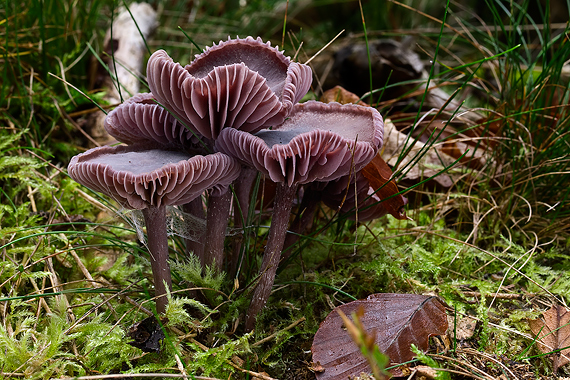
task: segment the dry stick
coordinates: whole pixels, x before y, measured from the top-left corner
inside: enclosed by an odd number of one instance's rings
[[[454,361],[482,375],[484,379],[492,380],[496,380],[494,378],[490,376],[485,372],[476,367],[469,363],[458,359],[437,354],[425,354],[433,358],[444,360],[447,360]]]
[[[517,299],[521,299],[525,296],[531,297],[536,295],[534,294],[525,295],[521,294],[501,293],[494,293],[494,298],[501,299],[506,299],[510,300]],[[470,291],[469,291],[462,292],[463,295],[469,297],[480,297],[484,295],[480,292]]]
[[[329,46],[346,30],[344,29],[343,29],[330,41],[324,46],[315,54],[309,59],[304,63],[307,65],[316,57]]]
[[[233,367],[239,371],[252,376],[255,378],[258,378],[264,380],[278,380],[276,379],[271,377],[263,374],[244,369],[240,367],[234,363],[228,360],[227,362]]]
[[[256,347],[262,344],[271,340],[281,333],[289,330],[293,328],[306,320],[306,319],[307,318],[303,317],[298,320],[292,323],[283,329],[272,334],[256,342],[249,347],[253,348]]]
[[[34,324],[34,329],[36,329],[39,319],[41,311],[42,306],[43,307],[48,315],[52,313],[47,303],[43,297],[39,297],[38,302],[38,306],[36,314],[36,318]],[[36,292],[40,293],[38,294],[43,294],[43,290],[40,290],[38,286],[33,278],[30,278],[30,281]],[[42,286],[46,287],[45,286],[45,282],[46,278],[44,277],[42,280]]]
[[[486,380],[485,378],[466,371],[465,370],[464,368],[457,364],[453,363],[448,363],[459,370],[448,370],[449,372],[462,374],[462,375],[470,377],[475,379],[479,379]]]
[[[182,362],[178,354],[175,354],[174,356],[178,367],[183,377],[183,379],[187,380],[188,379],[186,371]]]
[[[513,379],[517,378],[515,374],[506,366],[498,360],[487,354],[483,352],[479,352],[479,351],[467,348],[463,349],[460,350],[463,352],[473,355],[478,355],[484,357],[484,358],[493,362],[498,365],[504,369],[511,375]]]
[[[475,379],[484,379],[481,377],[465,371],[462,371],[445,368],[438,368],[428,367],[436,371],[453,373],[454,374],[459,374],[459,375],[471,377]],[[457,366],[457,367],[462,369],[461,367]],[[454,365],[453,363],[450,364]]]
[[[62,287],[53,264],[53,260],[50,256],[45,262],[49,272],[51,273],[49,277],[53,287],[56,292],[63,292],[63,287]],[[60,294],[55,297],[64,302],[66,310],[68,310],[70,306],[67,298],[65,294]],[[72,315],[74,313],[69,313]]]

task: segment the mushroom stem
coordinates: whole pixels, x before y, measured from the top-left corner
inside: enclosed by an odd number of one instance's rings
[[[265,305],[271,292],[285,239],[290,215],[293,202],[298,186],[295,184],[289,187],[284,183],[278,183],[276,191],[272,219],[260,273],[260,279],[256,286],[252,300],[246,315],[245,327],[246,331],[251,331],[255,325],[257,315]]]
[[[165,313],[168,300],[166,296],[167,292],[167,286],[170,291],[172,284],[171,275],[168,260],[168,239],[166,229],[166,206],[155,207],[151,206],[142,210],[147,230],[148,242],[148,246],[151,258],[150,259],[155,289],[156,304],[157,312],[161,314]]]
[[[203,220],[205,217],[204,209],[201,196],[199,196],[190,202],[183,205],[182,210],[186,213]],[[204,237],[202,234],[196,241],[189,239],[185,239],[186,249],[185,251],[188,256],[191,253],[199,257],[203,263],[204,241]]]
[[[224,246],[224,242],[231,204],[232,193],[229,190],[220,195],[215,196],[211,195],[209,196],[207,212],[207,227],[205,237],[205,242],[204,255],[202,263],[204,265],[210,266],[214,265],[219,274],[223,268]]]

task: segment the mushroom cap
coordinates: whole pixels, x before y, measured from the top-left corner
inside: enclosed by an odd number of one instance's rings
[[[273,182],[284,182],[289,186],[317,181],[330,181],[359,170],[372,160],[382,143],[383,129],[383,121],[377,110],[367,107],[310,101],[295,106],[289,118],[282,124],[269,130],[261,131],[254,135],[234,129],[224,129],[216,141],[217,149],[255,168],[269,177]]]
[[[216,191],[225,191],[231,182],[238,177],[241,167],[233,158],[221,153],[217,153],[204,156],[198,155],[192,156],[186,152],[154,149],[148,145],[139,144],[130,146],[98,147],[73,157],[68,167],[68,173],[77,182],[91,189],[110,196],[125,208],[134,209],[141,209],[166,205],[178,205],[187,203],[196,198],[204,191],[212,188]]]
[[[108,133],[119,141],[127,144],[150,143],[158,143],[163,146],[186,146],[195,136],[195,132],[188,129],[167,110],[160,106],[156,101],[152,93],[142,93],[131,97],[108,114],[104,122],[104,126]]]
[[[312,72],[309,66],[293,62],[276,48],[258,38],[248,37],[244,39],[228,40],[208,48],[189,65],[183,68],[180,64],[174,62],[165,51],[159,50],[150,57],[147,68],[147,75],[150,89],[159,102],[207,138],[216,139],[223,127],[231,127],[254,133],[268,126],[282,123],[293,107],[309,90],[312,80]]]

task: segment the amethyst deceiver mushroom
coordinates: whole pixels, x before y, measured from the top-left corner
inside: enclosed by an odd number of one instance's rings
[[[143,143],[152,144],[159,147],[204,153],[213,150],[213,146],[207,146],[208,141],[200,141],[203,137],[188,129],[167,110],[156,103],[153,94],[147,93],[134,96],[110,112],[105,120],[105,127],[108,132],[119,141],[129,144]],[[210,266],[215,262],[216,270],[221,271],[223,263],[223,250],[225,234],[231,203],[231,192],[210,191],[208,199],[207,224],[206,232],[197,243],[186,238],[187,252],[191,252],[198,256],[203,266]],[[203,209],[201,209],[201,200],[197,198],[182,205],[184,210],[198,217],[203,217]]]
[[[257,314],[264,306],[269,296],[283,247],[293,201],[298,185],[318,181],[329,181],[362,169],[376,154],[382,143],[383,133],[383,121],[378,111],[369,107],[310,101],[295,106],[288,119],[281,125],[253,134],[230,128],[222,130],[216,142],[217,149],[255,168],[277,183],[277,188],[270,230],[261,268],[261,277],[255,289],[252,301],[246,316],[246,330],[251,330],[254,326]]]
[[[125,208],[142,210],[147,229],[148,245],[151,256],[151,265],[155,287],[156,303],[158,313],[164,313],[167,306],[166,289],[171,287],[171,277],[168,261],[168,247],[165,206],[185,204],[192,201],[208,188],[222,193],[239,174],[240,166],[236,161],[224,154],[219,153],[203,156],[192,156],[186,152],[154,149],[147,144],[95,148],[73,157],[68,167],[68,173],[77,182],[93,190],[108,195]]]
[[[312,72],[309,66],[292,61],[276,48],[258,38],[248,37],[244,39],[230,39],[208,48],[185,67],[173,61],[164,50],[159,50],[150,57],[147,67],[147,77],[151,91],[160,103],[192,128],[208,139],[216,139],[223,128],[230,127],[253,133],[265,127],[282,123],[294,106],[309,90],[312,79]]]

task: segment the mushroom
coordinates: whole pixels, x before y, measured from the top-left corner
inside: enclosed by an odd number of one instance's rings
[[[110,112],[105,121],[105,126],[110,135],[127,144],[150,143],[166,148],[174,148],[179,150],[204,153],[213,150],[213,146],[207,144],[212,142],[204,139],[199,145],[196,141],[204,138],[197,131],[189,130],[168,111],[156,103],[155,98],[151,93],[136,95]],[[203,265],[211,265],[215,262],[216,267],[220,272],[223,262],[223,245],[231,203],[231,193],[226,192],[210,192],[208,201],[207,224],[206,232],[197,243],[186,238],[187,252],[192,252],[199,257]],[[200,198],[196,198],[190,202],[182,205],[183,209],[195,216],[203,218],[203,211]]]
[[[246,330],[251,330],[254,326],[258,312],[263,308],[269,296],[283,247],[293,201],[298,185],[318,181],[330,181],[361,169],[376,155],[383,138],[383,122],[379,112],[372,108],[353,105],[328,104],[312,101],[295,106],[288,119],[282,124],[271,129],[261,131],[254,135],[243,131],[229,128],[222,130],[216,142],[217,149],[255,168],[277,183],[277,187],[271,224],[260,273],[260,279],[255,289],[252,301],[246,316]]]
[[[171,277],[168,262],[168,246],[165,213],[165,206],[185,204],[199,196],[207,189],[220,193],[224,192],[232,181],[239,175],[240,166],[236,161],[224,154],[217,153],[204,156],[198,155],[193,156],[186,152],[157,149],[147,144],[137,144],[129,146],[99,147],[73,157],[68,167],[69,174],[74,180],[91,189],[109,195],[125,208],[142,210],[147,229],[148,245],[151,256],[151,266],[154,278],[157,312],[164,313],[167,305],[166,290],[171,287]]]
[[[150,57],[147,68],[147,75],[150,89],[158,101],[175,115],[208,139],[216,139],[223,128],[230,127],[254,133],[265,127],[282,123],[294,106],[309,90],[312,79],[312,72],[309,66],[292,61],[276,48],[258,38],[249,38],[228,40],[208,48],[189,65],[183,67],[171,59],[165,51],[159,50]]]

